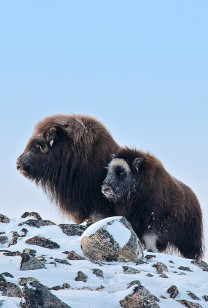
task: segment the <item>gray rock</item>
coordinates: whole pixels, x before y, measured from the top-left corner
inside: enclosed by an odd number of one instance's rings
[[[36,258],[26,253],[22,253],[21,256],[22,257],[20,266],[20,270],[24,271],[25,270],[35,270],[45,268],[45,265],[40,261]]]
[[[123,266],[123,270],[124,274],[135,274],[140,273],[140,271],[129,266]]]
[[[147,255],[144,257],[148,260],[153,259],[151,258],[156,258],[156,256],[154,255]]]
[[[204,271],[208,271],[208,265],[205,261],[193,260],[195,261],[191,261],[191,263],[199,267]]]
[[[200,301],[200,298],[196,296],[193,292],[189,291],[187,291],[189,296],[194,300],[196,300]]]
[[[8,256],[17,256],[21,255],[21,252],[17,251],[7,251],[3,253],[3,255]]]
[[[39,228],[43,226],[55,225],[55,223],[50,221],[51,220],[42,220],[30,219],[26,221],[19,224],[19,226],[25,225],[25,224],[30,226],[33,227]]]
[[[60,247],[57,243],[43,237],[35,236],[34,237],[29,239],[25,241],[27,244],[40,246],[41,247],[52,249],[60,248]]]
[[[2,291],[2,296],[13,297],[21,297],[22,293],[21,294],[21,290],[16,284],[9,282],[5,281],[1,281],[0,284],[0,291]]]
[[[204,299],[207,303],[208,299],[208,295],[205,295],[201,297]]]
[[[167,275],[163,273],[164,274],[160,274],[159,277],[164,278],[168,278],[168,276]]]
[[[75,281],[81,281],[86,282],[88,277],[88,276],[83,273],[82,271],[78,271],[77,276],[75,279]]]
[[[191,267],[187,267],[181,266],[177,268],[180,270],[192,272],[193,271],[189,268]]]
[[[159,306],[156,302],[160,300],[155,296],[150,293],[147,289],[142,286],[136,286],[133,291],[133,293],[125,297],[123,301],[122,299],[120,302],[120,306],[123,308],[159,308]]]
[[[31,277],[22,277],[24,278],[20,278],[19,285],[24,286],[28,285],[26,284],[32,282],[37,282],[39,281],[35,278]]]
[[[165,271],[167,272],[168,270],[167,266],[163,263],[162,262],[158,262],[152,266],[155,268],[156,268],[156,269],[158,273],[158,274],[162,274],[164,270]]]
[[[20,217],[25,218],[29,216],[32,216],[38,220],[42,220],[41,216],[36,212],[26,212]]]
[[[10,221],[10,219],[6,216],[2,214],[0,214],[0,223],[9,223]]]
[[[72,265],[67,261],[69,260],[64,259],[60,259],[56,258],[54,260],[55,262],[67,265]]]
[[[170,296],[170,298],[174,298],[172,299],[176,298],[176,297],[179,293],[179,292],[178,288],[174,285],[173,285],[169,288],[168,288],[167,292]]]
[[[14,276],[8,272],[4,272],[0,274],[4,276],[6,276],[4,277],[14,278]]]
[[[129,288],[133,286],[134,285],[142,286],[141,285],[141,284],[139,280],[135,280],[129,283],[127,288]]]
[[[6,281],[6,280],[2,274],[0,274],[0,282],[2,282]]]
[[[66,235],[71,236],[81,236],[83,233],[87,228],[87,227],[82,225],[76,224],[59,224],[59,226]]]
[[[143,259],[143,253],[140,242],[136,234],[133,230],[129,222],[123,217],[112,217],[109,219],[104,219],[90,226],[83,234],[81,243],[81,247],[86,257],[91,260],[106,261],[113,261],[126,262],[130,261],[135,263]],[[116,230],[117,228],[119,233],[121,229],[122,231],[121,239],[117,235]],[[127,238],[125,242],[123,242],[123,238]],[[114,238],[116,234],[117,239]],[[93,229],[96,230],[94,233]]]
[[[177,300],[178,302],[185,306],[189,308],[202,308],[202,306],[197,303],[195,303],[185,300]]]
[[[104,278],[103,271],[99,269],[92,269],[93,273],[94,274],[98,277],[100,277]]]
[[[67,259],[72,260],[86,260],[86,258],[84,258],[76,253],[75,251],[70,251],[69,253],[68,251]]]
[[[22,301],[21,306],[21,307],[26,308],[50,308],[54,307],[59,308],[70,308],[70,306],[69,306],[63,302],[50,292],[48,288],[38,282],[31,282],[26,286],[24,287],[23,291],[23,295],[24,301]]]
[[[37,251],[33,249],[25,248],[23,251],[23,253],[26,253],[34,257],[35,257]]]
[[[0,236],[0,244],[4,244],[8,243],[8,237],[6,236]]]

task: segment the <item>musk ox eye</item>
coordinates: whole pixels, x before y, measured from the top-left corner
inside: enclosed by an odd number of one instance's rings
[[[123,179],[126,177],[126,173],[125,170],[119,168],[119,169],[116,170],[116,174],[118,178]]]
[[[49,149],[48,148],[47,144],[45,143],[41,145],[39,145],[39,147],[42,153],[44,153],[48,152]]]

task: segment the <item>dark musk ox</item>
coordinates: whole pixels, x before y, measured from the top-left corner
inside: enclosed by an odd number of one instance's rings
[[[190,258],[200,258],[203,252],[202,245],[202,215],[199,203],[195,195],[190,188],[170,175],[164,168],[160,161],[150,154],[127,148],[121,148],[118,152],[114,159],[108,164],[108,172],[102,186],[102,191],[106,198],[114,204],[117,215],[125,216],[127,220],[129,220],[138,236],[145,246],[147,250],[158,251],[163,251],[168,247],[177,248],[183,257]]]
[[[105,127],[98,121],[91,117],[83,115],[56,115],[45,118],[35,126],[33,135],[29,140],[27,145],[24,151],[17,160],[17,168],[22,175],[38,184],[40,184],[44,190],[56,203],[63,212],[69,215],[72,220],[77,223],[81,223],[87,219],[94,221],[110,216],[114,216],[115,212],[109,201],[102,195],[100,187],[106,175],[106,171],[103,167],[109,163],[111,153],[117,152],[119,147]]]

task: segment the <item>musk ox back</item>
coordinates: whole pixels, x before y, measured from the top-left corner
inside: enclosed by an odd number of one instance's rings
[[[178,180],[172,177],[164,168],[160,161],[150,154],[135,150],[125,148],[119,150],[114,159],[110,162],[107,175],[102,186],[102,192],[115,206],[117,215],[123,215],[131,222],[132,226],[139,237],[144,244],[147,250],[160,251],[166,250],[167,246],[177,248],[184,257],[189,258],[198,258],[202,256],[202,215],[199,203],[195,195],[190,188]]]
[[[100,188],[106,174],[106,170],[103,167],[107,165],[110,160],[110,154],[117,151],[119,147],[105,127],[98,121],[92,117],[81,115],[55,115],[46,118],[39,122],[35,127],[34,132],[27,145],[24,151],[17,160],[17,168],[22,175],[38,184],[40,184],[46,193],[57,203],[61,210],[69,215],[75,223],[80,223],[87,219],[97,220],[97,219],[115,215],[114,209],[109,202],[102,194]]]

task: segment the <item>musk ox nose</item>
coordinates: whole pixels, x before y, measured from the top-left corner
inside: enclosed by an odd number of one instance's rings
[[[104,183],[101,188],[102,193],[106,196],[113,195],[114,193],[113,189],[112,189],[111,185]]]

